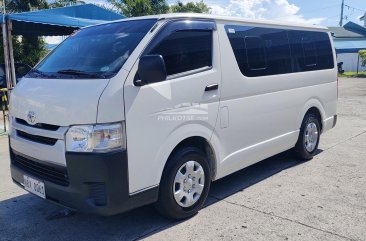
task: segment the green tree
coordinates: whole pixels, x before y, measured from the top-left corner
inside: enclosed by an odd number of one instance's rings
[[[47,53],[46,44],[42,37],[28,36],[13,36],[12,42],[13,46],[14,58],[15,62],[20,62],[28,64],[32,66],[34,65]],[[10,0],[6,0],[6,9],[7,13],[22,12],[35,10],[48,8],[48,4],[46,0],[16,0],[18,1]],[[0,51],[0,62],[4,62],[4,55],[3,51]],[[0,48],[3,49],[3,43],[4,42],[0,41]]]
[[[120,13],[127,17],[134,17],[138,16],[151,15],[167,13],[169,9],[169,8],[165,0],[108,0]]]
[[[163,14],[168,12],[169,11],[169,7],[165,0],[150,0],[151,4],[151,8],[152,14]]]
[[[210,9],[202,0],[199,2],[188,2],[184,4],[183,2],[179,1],[175,4],[169,7],[166,0],[108,0],[108,2],[112,4],[117,10],[120,13],[127,17],[132,17],[150,15],[162,14],[170,12],[184,12],[205,13],[210,13]]]
[[[366,66],[366,50],[361,50],[360,49],[359,54],[361,60],[361,64],[362,66]]]
[[[48,4],[46,0],[5,0],[6,8],[7,13],[22,12],[31,11],[35,10],[48,8]]]
[[[183,12],[202,13],[210,13],[210,9],[202,0],[199,2],[187,2],[185,5],[183,2],[179,1],[178,0],[177,4],[170,6],[170,12]]]
[[[73,0],[56,0],[56,1],[49,3],[49,7],[52,8],[63,7],[77,5],[85,4],[85,1]]]
[[[14,61],[27,64],[33,66],[42,58],[47,54],[48,50],[47,50],[45,41],[43,39],[36,36],[29,37],[25,37],[13,36],[12,43],[13,43],[13,47]],[[3,47],[3,43],[1,40],[0,45],[0,62],[4,63],[4,52],[2,51]]]
[[[22,56],[18,56],[18,59],[22,60],[16,62],[20,62],[28,64],[31,66],[33,66],[38,63],[40,59],[44,57],[48,52],[47,48],[46,47],[46,43],[43,38],[35,36],[30,36],[32,37],[23,37],[21,41],[21,52]],[[17,60],[17,58],[14,59]]]

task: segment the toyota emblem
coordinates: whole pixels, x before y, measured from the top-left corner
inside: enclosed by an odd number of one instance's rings
[[[31,111],[29,111],[27,115],[27,119],[29,123],[34,124],[36,120],[36,116],[35,112]]]

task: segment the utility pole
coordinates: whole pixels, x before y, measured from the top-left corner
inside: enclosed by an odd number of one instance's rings
[[[9,69],[9,54],[8,41],[7,30],[6,17],[5,0],[3,0],[3,18],[2,29],[4,53],[4,60],[6,77],[7,87],[9,90],[11,87],[11,77]]]
[[[344,6],[344,0],[342,0],[341,11],[340,21],[339,24],[341,28],[343,25],[343,20]]]

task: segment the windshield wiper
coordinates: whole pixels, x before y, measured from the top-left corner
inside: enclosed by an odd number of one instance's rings
[[[51,78],[56,78],[56,76],[55,75],[46,73],[41,71],[37,69],[31,69],[26,76],[30,74],[31,76],[29,77],[34,77],[33,74],[36,74],[38,78],[39,77],[43,77],[46,78],[44,77]]]
[[[57,73],[62,74],[71,75],[84,76],[100,78],[106,78],[106,76],[102,74],[96,73],[87,72],[79,70],[69,69],[63,69],[65,70],[61,70],[57,71]]]

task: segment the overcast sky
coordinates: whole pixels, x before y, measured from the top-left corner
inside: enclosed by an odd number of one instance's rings
[[[278,20],[322,25],[327,26],[336,26],[339,24],[342,0],[203,0],[210,7],[213,14],[236,16],[248,18]],[[362,24],[362,23],[358,18],[366,12],[366,0],[345,0],[345,4],[347,5],[344,10],[344,15],[345,17],[344,24],[348,21],[354,21],[355,23]],[[91,3],[108,4],[106,0],[86,0],[87,3]],[[175,0],[166,0],[170,4],[178,2]],[[181,0],[184,2],[193,1],[191,0]]]

